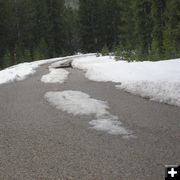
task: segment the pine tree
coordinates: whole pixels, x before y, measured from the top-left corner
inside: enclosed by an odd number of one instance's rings
[[[51,25],[50,26],[50,21],[48,15],[48,5],[46,1],[44,0],[33,0],[32,3],[33,1],[32,5],[35,12],[34,17],[34,22],[33,35],[33,39],[35,43],[34,45],[34,49],[38,48],[43,38],[43,42],[44,40],[46,44],[48,40],[48,35],[50,31]]]
[[[180,56],[180,1],[178,0],[172,0],[165,3],[167,3],[166,7],[165,16],[166,19],[164,33],[164,45],[165,53],[167,58],[175,58]]]
[[[136,47],[139,53],[139,55],[140,59],[144,59],[145,60],[148,56],[151,48],[152,36],[152,26],[151,9],[151,1],[149,0],[136,0],[135,11],[136,9],[135,16],[136,36],[137,38],[137,47]]]
[[[70,7],[67,7],[65,10],[65,17],[64,15],[65,21],[64,27],[65,31],[67,40],[66,39],[65,48],[64,46],[66,54],[74,54],[74,53],[79,51],[79,45],[80,41],[79,36],[79,25],[78,12],[77,10]]]
[[[45,40],[43,39],[41,39],[38,46],[36,46],[33,52],[34,54],[33,53],[34,60],[47,59],[48,57],[48,46]]]
[[[96,50],[98,41],[97,36],[97,29],[98,29],[100,24],[95,23],[98,21],[99,21],[99,15],[96,14],[99,13],[99,7],[98,3],[101,1],[85,0],[80,0],[79,14],[80,20],[80,31],[81,37],[82,49],[86,52],[92,52]]]
[[[11,66],[12,62],[11,61],[11,56],[9,51],[8,49],[2,58],[3,60],[2,68],[7,68],[5,67]]]
[[[121,25],[121,35],[120,33],[121,38],[120,38],[121,40],[119,44],[119,45],[124,46],[125,49],[129,49],[132,50],[136,48],[137,42],[136,37],[137,37],[135,33],[135,21],[134,17],[135,13],[135,4],[136,4],[134,0],[129,0],[127,4],[127,2],[128,1],[125,0],[121,1],[122,11],[121,17],[123,26],[123,28]]]
[[[166,8],[165,0],[161,0],[157,1],[158,0],[153,0],[152,3],[152,12],[153,26],[152,41],[151,54],[153,55],[153,59],[157,59],[155,60],[161,59],[164,53],[163,46],[163,34],[165,22],[164,16],[165,6]]]
[[[3,61],[3,57],[6,51],[6,49],[8,46],[6,41],[7,33],[7,27],[5,26],[6,22],[6,19],[8,15],[7,12],[7,1],[1,0],[0,1],[0,41],[1,39],[0,48],[0,69],[3,68],[3,64],[6,62]]]
[[[64,47],[66,43],[66,36],[64,26],[65,21],[64,16],[65,9],[64,0],[47,0],[48,13],[49,25],[50,26],[47,39],[48,46],[49,52],[49,56],[52,57],[63,55],[65,52]]]
[[[117,0],[110,0],[112,1],[104,0],[91,1],[85,0],[81,0],[80,3],[80,10],[79,10],[81,26],[81,32],[82,46],[85,51],[88,52],[100,51],[103,47],[107,45],[109,49],[113,49],[113,46],[118,44],[121,38],[122,41],[123,36],[121,36],[123,31],[123,26],[124,26],[122,18],[122,10],[121,6],[122,4]]]
[[[124,26],[123,13],[123,9],[121,1],[117,0],[112,0],[110,1],[106,0],[105,2],[104,9],[104,16],[103,14],[104,20],[103,18],[104,28],[101,30],[103,31],[104,29],[105,33],[104,33],[106,38],[105,42],[109,48],[110,49],[111,49],[120,42],[121,43],[125,42],[124,41]]]

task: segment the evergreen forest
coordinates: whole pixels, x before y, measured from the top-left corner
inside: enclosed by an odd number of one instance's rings
[[[53,0],[0,0],[0,69],[19,63],[61,56],[71,55],[78,52],[85,53],[93,52],[105,54],[114,53],[117,60],[123,57],[129,61],[134,60],[141,61],[148,60],[155,61],[176,58],[180,57],[180,0],[83,0],[75,1]]]

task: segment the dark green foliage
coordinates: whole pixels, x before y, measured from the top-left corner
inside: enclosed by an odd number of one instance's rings
[[[66,55],[75,54],[73,53],[78,52],[80,45],[80,40],[79,27],[79,23],[78,10],[74,9],[71,8],[71,7],[67,7],[65,13],[65,34],[66,38],[65,49],[65,55],[68,54]]]
[[[164,53],[163,44],[163,34],[165,23],[164,13],[165,11],[166,5],[165,0],[153,0],[152,3],[152,16],[153,24],[152,45],[151,49],[152,51],[153,59],[161,59],[162,54]]]
[[[152,25],[151,8],[151,1],[147,0],[136,0],[135,10],[135,31],[137,39],[137,48],[140,52],[142,55],[147,56],[149,53],[151,46],[152,38]]]
[[[41,39],[39,44],[33,51],[33,56],[34,60],[47,59],[49,57],[48,54],[48,46],[45,40],[43,39]]]
[[[0,69],[12,65],[22,62],[53,57],[73,54],[77,52],[100,52],[104,55],[114,52],[117,60],[122,59],[129,61],[135,60],[139,61],[148,60],[156,61],[156,60],[180,57],[180,0],[89,0],[79,0],[79,5],[77,0],[0,0]]]
[[[0,1],[0,69],[3,68],[4,65],[3,56],[7,53],[8,49],[7,51],[8,46],[7,37],[7,24],[6,22],[9,14],[8,13],[8,5],[7,1],[1,0]]]
[[[7,50],[3,57],[3,63],[4,61],[2,68],[7,68],[5,67],[11,66],[11,55],[9,51]]]
[[[114,54],[116,61],[121,60],[125,60],[129,62],[131,61],[138,60],[138,59],[137,55],[138,56],[137,52],[132,50],[129,48],[127,48],[127,49],[122,46],[123,45],[118,45],[114,50]]]
[[[73,48],[77,45],[75,42],[78,38],[74,36],[80,36],[76,33],[74,33],[74,27],[76,23],[74,19],[74,12],[69,13],[66,9],[64,5],[64,0],[0,0],[0,37],[1,41],[0,46],[0,68],[7,66],[7,64],[11,65],[26,61],[31,61],[36,59],[40,59],[47,58],[69,54],[73,54],[77,48]],[[10,56],[10,58],[7,58],[7,51]],[[71,21],[73,23],[70,27]]]
[[[49,54],[49,56],[52,57],[58,56],[63,54],[64,52],[63,48],[65,41],[64,22],[64,1],[62,0],[47,0],[47,4],[48,22],[49,20],[48,26],[49,24],[48,31],[47,39]]]
[[[121,36],[123,21],[121,18],[122,13],[120,4],[119,0],[99,0],[95,1],[91,0],[80,0],[80,7],[79,11],[80,23],[80,34],[81,38],[82,48],[85,52],[89,52],[100,51],[103,47],[105,43],[107,45],[109,49],[112,49],[114,45],[119,43],[119,40],[122,40]]]
[[[102,56],[108,56],[109,54],[109,50],[106,44],[102,49],[101,52]]]
[[[178,57],[180,56],[180,1],[178,0],[172,0],[166,2],[165,16],[166,24],[165,22],[164,35],[164,44],[165,54],[167,58],[171,58]]]

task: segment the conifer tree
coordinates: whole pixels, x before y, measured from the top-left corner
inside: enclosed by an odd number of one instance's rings
[[[66,41],[66,36],[64,26],[64,8],[65,10],[64,0],[47,0],[48,13],[49,25],[50,26],[47,39],[49,54],[50,57],[54,57],[56,56],[63,55],[64,53],[64,48]]]
[[[164,53],[163,46],[163,34],[165,22],[164,16],[164,12],[165,10],[166,4],[165,0],[153,0],[152,3],[152,11],[153,27],[151,51],[152,51],[151,54],[153,54],[155,60],[156,59],[161,59]]]
[[[135,11],[135,27],[136,25],[137,48],[139,52],[140,58],[144,59],[147,57],[148,57],[151,46],[152,38],[152,24],[151,9],[151,5],[152,5],[150,0],[136,0]]]
[[[174,58],[180,56],[180,1],[178,0],[172,0],[166,2],[165,20],[164,38],[164,43],[165,53],[167,58]]]
[[[96,16],[96,13],[100,11],[98,11],[99,6],[97,6],[97,3],[99,3],[99,1],[87,0],[80,0],[79,14],[80,18],[80,31],[81,37],[82,49],[86,52],[92,52],[96,50],[95,45],[96,47],[97,42],[97,38],[96,34],[97,29],[100,24],[99,25],[96,23],[98,18],[100,18]]]
[[[3,68],[3,63],[4,65],[3,58],[3,57],[6,51],[7,46],[8,47],[6,39],[7,35],[7,29],[6,29],[7,27],[5,26],[6,22],[7,14],[7,1],[0,0],[0,41],[1,39],[0,48],[0,69]]]

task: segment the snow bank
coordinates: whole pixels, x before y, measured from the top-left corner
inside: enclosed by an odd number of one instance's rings
[[[45,64],[56,61],[60,60],[62,58],[54,58],[52,59],[42,60],[29,63],[22,63],[5,69],[1,71],[0,72],[0,84],[8,83],[9,82],[18,81],[26,79],[28,75],[31,75],[35,73],[37,68],[42,65]]]
[[[54,69],[50,68],[49,70],[50,72],[49,74],[42,76],[41,81],[45,83],[64,83],[67,78],[68,78],[69,72],[63,69]]]
[[[85,70],[89,70],[90,68],[95,66],[96,65],[100,65],[112,62],[114,62],[113,58],[109,58],[109,56],[102,57],[88,56],[90,57],[77,58],[73,60],[72,65],[75,68],[81,69],[87,71]]]
[[[116,87],[127,91],[134,94],[149,98],[156,101],[170,104],[180,106],[180,59],[168,60],[164,61],[152,62],[147,61],[145,62],[133,62],[129,63],[125,61],[116,61],[112,58],[106,57],[89,57],[87,58],[74,60],[72,64],[74,68],[75,67],[86,71],[86,77],[91,80],[96,81],[110,81],[122,84]]]
[[[45,94],[45,97],[50,104],[56,107],[56,108],[74,115],[89,115],[94,114],[97,119],[98,120],[92,120],[92,121],[88,123],[94,127],[91,128],[98,130],[105,131],[111,134],[118,134],[126,136],[130,135],[130,131],[121,126],[121,123],[116,116],[111,115],[108,111],[109,108],[107,102],[102,101],[91,98],[89,95],[79,91],[63,91],[61,92],[49,92]]]
[[[180,106],[180,83],[173,82],[175,83],[168,82],[164,81],[166,82],[160,81],[161,82],[145,81],[139,82],[134,81],[136,82],[126,82],[120,85],[115,86],[118,88],[134,94],[137,95],[139,95],[145,98],[149,98],[151,100],[169,104],[173,105]]]
[[[15,80],[21,80],[25,79],[27,75],[33,74],[35,71],[34,69],[38,67],[38,65],[36,64],[32,65],[31,63],[31,65],[27,63],[23,63],[25,64],[22,64],[0,71],[0,84],[1,84],[14,81]]]
[[[44,64],[51,63],[56,61],[60,61],[67,60],[71,58],[78,58],[91,56],[93,57],[96,55],[92,53],[90,54],[81,54],[70,56],[55,58],[43,60],[36,61],[28,63],[22,63],[8,68],[1,71],[0,72],[0,84],[8,83],[10,82],[23,80],[28,77],[27,76],[35,73],[37,68],[42,65]]]

